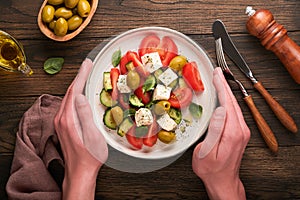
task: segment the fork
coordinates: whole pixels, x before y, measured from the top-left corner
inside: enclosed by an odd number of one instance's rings
[[[249,95],[247,91],[243,85],[239,80],[235,78],[233,74],[227,65],[223,51],[222,43],[221,38],[219,38],[215,41],[216,45],[216,55],[218,63],[218,64],[222,70],[224,75],[227,80],[229,80],[233,81],[237,83],[244,96],[244,99],[251,112],[259,130],[265,142],[272,152],[277,153],[278,151],[278,144],[275,136],[271,129],[257,108],[253,100],[251,95]]]

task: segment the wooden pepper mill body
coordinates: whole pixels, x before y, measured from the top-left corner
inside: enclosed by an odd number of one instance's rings
[[[287,34],[287,30],[281,25],[276,22],[272,14],[269,10],[262,9],[255,11],[250,7],[247,7],[246,13],[250,16],[246,24],[247,29],[251,35],[255,36],[260,39],[261,43],[266,49],[270,50],[275,53],[278,58],[279,58],[295,81],[300,85],[300,48]]]

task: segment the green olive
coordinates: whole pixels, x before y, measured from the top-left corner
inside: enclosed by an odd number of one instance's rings
[[[54,14],[56,18],[58,18],[62,17],[66,19],[70,19],[68,18],[72,17],[73,13],[72,10],[68,9],[64,7],[61,7],[57,9]]]
[[[55,24],[56,24],[56,20],[52,20],[49,24],[49,28],[53,30],[54,30]]]
[[[65,6],[72,9],[72,8],[76,7],[79,1],[80,0],[65,0]]]
[[[63,1],[65,0],[48,0],[47,3],[53,5],[59,5],[65,2]]]
[[[54,31],[55,35],[59,36],[63,36],[66,35],[66,34],[68,30],[68,24],[66,20],[64,18],[60,17],[56,22],[55,24]]]
[[[174,132],[164,131],[166,130],[160,130],[158,133],[158,137],[161,142],[169,144],[167,143],[170,143],[172,141],[176,138],[176,136]]]
[[[79,0],[77,7],[78,14],[82,17],[87,17],[89,15],[91,7],[90,6],[89,2],[86,0]]]
[[[49,5],[48,5],[44,6],[44,7],[42,11],[42,21],[46,23],[48,23],[52,21],[54,17],[55,10],[53,6]]]
[[[68,18],[68,29],[70,30],[74,30],[78,28],[82,23],[83,19],[79,16],[77,15],[72,16],[69,20]]]
[[[154,105],[154,113],[158,115],[162,115],[166,112],[170,110],[171,106],[170,102],[168,101],[162,100],[164,101],[160,101]]]
[[[187,58],[185,56],[179,55],[175,57],[170,61],[169,67],[177,71],[178,71],[182,70],[183,66],[187,63]]]
[[[140,77],[138,73],[134,70],[130,70],[127,75],[127,83],[128,87],[129,87],[133,90],[137,89],[139,87],[140,81]]]
[[[120,106],[116,106],[112,108],[111,111],[113,118],[116,124],[116,125],[120,125],[123,120],[123,111],[121,107]]]

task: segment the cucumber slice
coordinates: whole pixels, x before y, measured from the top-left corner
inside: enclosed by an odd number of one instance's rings
[[[145,106],[144,105],[141,101],[136,95],[132,94],[129,99],[129,102],[132,106],[139,107]]]
[[[134,125],[133,122],[130,117],[127,117],[127,119],[126,117],[120,125],[117,131],[117,134],[121,136],[122,137],[128,132],[130,128]]]
[[[178,80],[178,86],[179,88],[183,88],[188,86],[185,81],[184,78],[180,77]]]
[[[178,124],[181,122],[182,118],[182,114],[180,110],[179,109],[171,108],[170,109],[168,112],[169,116]]]
[[[107,127],[113,130],[116,130],[117,126],[117,125],[114,120],[111,112],[111,108],[107,108],[109,109],[106,109],[103,117],[103,121],[106,127]]]
[[[153,73],[158,83],[159,79],[158,77],[163,73],[163,72],[164,71],[160,68],[158,69]]]
[[[178,78],[176,79],[169,84],[168,87],[171,87],[173,91],[175,89],[178,84]]]
[[[108,92],[103,88],[101,92],[100,93],[100,100],[101,104],[107,107],[111,107],[117,104],[117,101],[112,100],[111,94]]]
[[[111,79],[110,76],[110,72],[104,72],[103,75],[103,86],[106,91],[111,91],[112,89]]]

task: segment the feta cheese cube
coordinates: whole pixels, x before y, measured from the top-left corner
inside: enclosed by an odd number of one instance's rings
[[[178,78],[177,74],[170,68],[169,68],[166,70],[158,77],[159,79],[164,85],[169,86],[170,82],[171,83]]]
[[[158,52],[152,52],[154,53],[149,53],[142,56],[141,59],[143,64],[147,70],[151,73],[163,66],[162,65],[161,60],[159,55]]]
[[[168,100],[170,97],[171,92],[172,88],[159,84],[158,84],[154,90],[153,96],[153,100]]]
[[[140,109],[136,111],[135,116],[135,121],[137,126],[150,125],[153,123],[153,118],[152,114],[150,110],[146,108],[140,108]]]
[[[166,113],[160,117],[157,121],[157,122],[161,128],[167,131],[171,131],[175,129],[177,127],[177,123]]]
[[[131,90],[127,84],[127,75],[119,75],[117,83],[117,87],[120,93],[130,93],[131,91]]]

